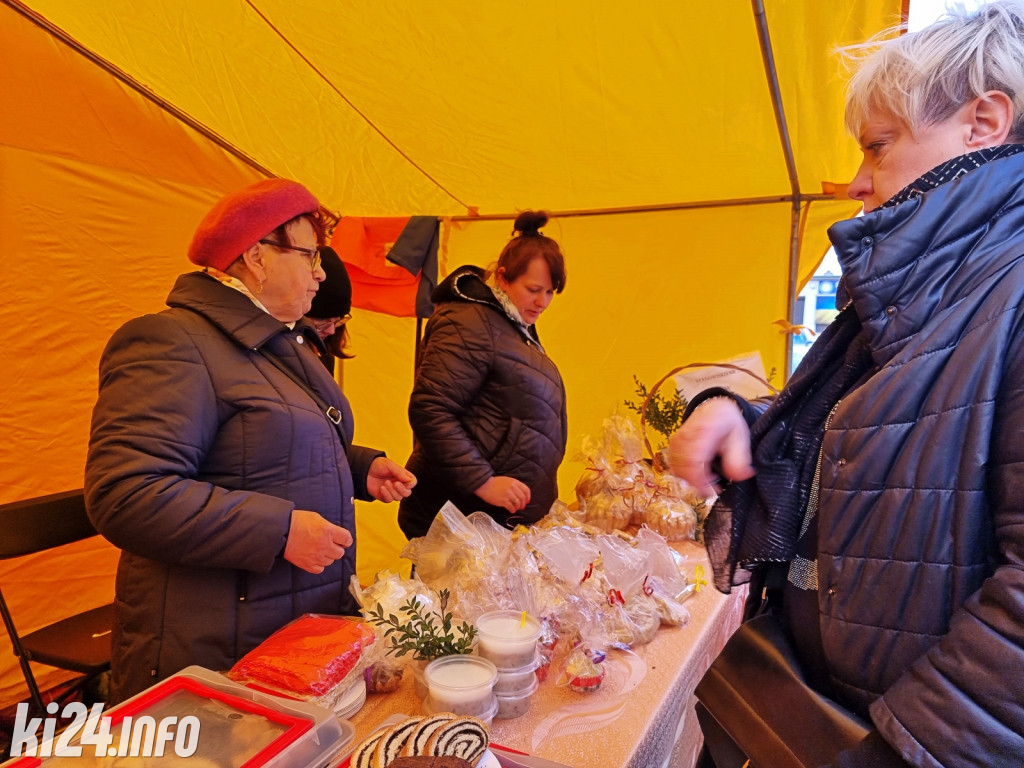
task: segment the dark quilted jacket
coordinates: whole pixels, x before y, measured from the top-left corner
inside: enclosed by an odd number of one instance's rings
[[[820,627],[831,680],[848,702],[867,704],[877,727],[910,763],[921,766],[1024,765],[1024,183],[1024,153],[988,164],[919,198],[835,225],[830,230],[877,372],[840,402],[823,440],[818,551]]]
[[[321,575],[307,574],[281,558],[292,508],[312,510],[355,533],[353,496],[368,500],[365,484],[370,462],[381,453],[351,445],[353,419],[347,401],[311,349],[300,327],[292,332],[237,291],[199,272],[180,276],[168,299],[169,310],[131,320],[114,334],[102,355],[85,480],[88,510],[100,533],[123,550],[116,579],[116,625],[113,636],[113,696],[121,700],[193,663],[223,671],[286,622],[306,612],[353,613],[355,608],[347,586],[354,569],[355,547]],[[259,349],[270,350],[344,414],[345,442],[303,389],[260,354]]]
[[[532,327],[530,334],[511,321],[482,279],[482,270],[465,266],[448,277],[431,298],[438,306],[425,328],[421,359],[408,409],[416,443],[406,467],[419,478],[412,495],[401,503],[398,522],[408,538],[423,535],[442,505],[449,499],[463,512],[484,511],[503,524],[535,522],[548,512],[558,495],[556,475],[566,447],[566,394],[558,369],[541,348]],[[488,479],[498,475],[511,476],[531,487],[531,504],[511,518],[506,510],[488,505],[472,493]]]

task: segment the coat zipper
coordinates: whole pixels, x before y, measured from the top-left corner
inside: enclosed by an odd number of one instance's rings
[[[839,400],[831,409],[825,421],[822,440],[820,447],[814,476],[808,499],[804,520],[800,535],[803,536],[813,517],[817,513],[819,498],[820,482],[824,448],[824,433],[827,433],[835,413],[843,400]]]
[[[821,474],[821,470],[823,462],[825,433],[827,433],[834,415],[843,400],[839,400],[831,409],[824,424],[822,442],[820,446],[812,484],[810,490],[798,540],[803,538],[807,531],[813,518],[817,514],[819,501]],[[817,588],[816,577],[813,582],[808,582],[811,586],[803,586],[804,579],[798,576],[794,577],[794,565],[799,558],[795,558],[789,565],[787,580],[801,588]],[[762,603],[767,602],[767,590],[762,596]],[[816,559],[814,565],[816,569]]]

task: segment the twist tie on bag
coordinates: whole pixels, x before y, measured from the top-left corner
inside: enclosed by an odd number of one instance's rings
[[[650,574],[648,574],[644,577],[642,589],[643,593],[647,596],[651,596],[654,591],[652,587],[647,583]]]
[[[695,591],[699,593],[702,587],[707,585],[707,581],[704,576],[705,574],[704,568],[702,564],[696,564],[694,571],[694,577]]]
[[[624,605],[625,601],[622,595],[621,591],[613,588],[608,591],[608,604],[614,606],[617,601],[620,604]]]
[[[592,576],[594,568],[593,566],[593,562],[588,563],[588,567],[580,581],[580,584],[584,583],[588,579]]]

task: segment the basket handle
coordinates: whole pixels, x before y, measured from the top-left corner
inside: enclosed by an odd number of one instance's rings
[[[728,363],[716,362],[718,363],[694,362],[674,368],[658,380],[650,389],[642,404],[641,409],[640,427],[645,447],[653,462],[654,468],[658,471],[664,470],[659,457],[654,451],[647,435],[646,424],[646,414],[648,405],[660,386],[669,378],[682,371],[689,368],[708,367],[722,368],[740,371],[750,376],[759,382],[767,386],[775,395],[780,391],[762,377],[741,366]]]

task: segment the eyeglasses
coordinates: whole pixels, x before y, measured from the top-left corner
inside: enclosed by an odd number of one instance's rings
[[[313,323],[317,331],[322,332],[328,332],[333,333],[337,328],[345,326],[351,318],[351,314],[347,314],[341,317],[315,320]]]
[[[272,246],[279,249],[297,251],[310,261],[310,270],[314,273],[321,264],[321,255],[318,248],[310,249],[288,245],[265,239],[260,239],[259,243]]]

